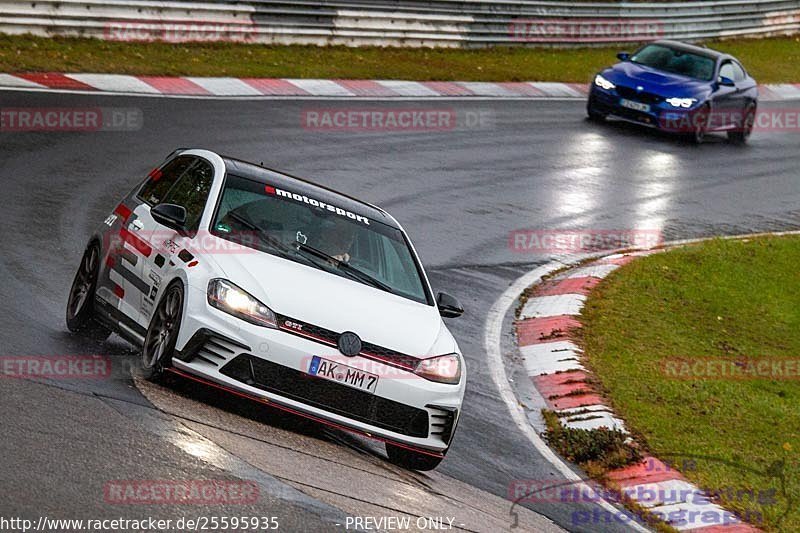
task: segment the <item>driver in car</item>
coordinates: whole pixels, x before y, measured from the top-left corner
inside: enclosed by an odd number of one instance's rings
[[[351,225],[345,221],[333,220],[333,221],[323,225],[320,240],[317,247],[340,262],[347,263],[350,261],[351,257],[350,253],[355,239],[355,232]]]

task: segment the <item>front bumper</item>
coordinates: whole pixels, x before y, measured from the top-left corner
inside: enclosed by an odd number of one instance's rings
[[[327,424],[434,455],[442,455],[448,448],[457,423],[465,388],[465,375],[458,386],[432,382],[405,370],[359,356],[344,358],[336,348],[279,330],[256,326],[237,319],[205,304],[205,292],[191,290],[183,321],[173,364],[176,369],[223,387]],[[312,356],[328,358],[378,375],[378,382],[373,394],[346,385],[309,375],[308,369]]]
[[[692,133],[695,120],[700,105],[696,104],[691,108],[677,108],[663,101],[652,98],[644,98],[640,101],[634,96],[630,96],[626,99],[649,106],[649,110],[645,111],[631,109],[621,105],[622,96],[615,90],[605,90],[593,85],[590,91],[588,103],[588,109],[602,115],[674,133]]]

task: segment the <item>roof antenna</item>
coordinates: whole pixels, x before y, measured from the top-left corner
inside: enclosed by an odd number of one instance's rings
[[[262,160],[260,163],[260,166],[264,167],[264,163]]]

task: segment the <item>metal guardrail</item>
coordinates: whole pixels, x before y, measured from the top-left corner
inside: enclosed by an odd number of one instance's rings
[[[18,34],[87,36],[110,40],[186,42],[191,41],[243,41],[259,43],[477,47],[495,45],[539,45],[568,46],[647,41],[656,38],[696,39],[793,34],[800,31],[800,0],[716,0],[685,2],[586,2],[507,0],[301,0],[292,2],[272,0],[231,1],[77,0],[0,0],[0,32]]]

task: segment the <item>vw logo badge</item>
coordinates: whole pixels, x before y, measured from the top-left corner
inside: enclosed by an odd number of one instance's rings
[[[362,346],[362,342],[358,335],[352,332],[348,331],[341,334],[339,337],[337,345],[339,350],[343,355],[351,357],[356,355],[361,352]]]

